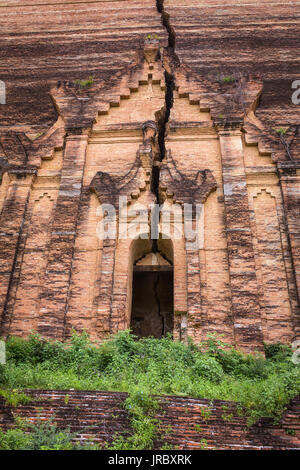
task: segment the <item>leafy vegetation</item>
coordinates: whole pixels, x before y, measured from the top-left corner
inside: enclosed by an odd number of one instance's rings
[[[297,435],[296,434],[296,431],[293,429],[286,429],[286,434],[293,436]]]
[[[235,82],[235,80],[236,82],[235,77],[231,76],[227,76],[223,77],[223,80],[222,80],[224,84],[230,84]]]
[[[155,34],[147,34],[145,37],[146,40],[158,40],[159,38],[159,36],[158,35],[154,33]]]
[[[40,418],[37,423],[31,423],[24,419],[17,417],[15,421],[15,425],[10,429],[6,431],[0,431],[0,450],[98,450],[99,446],[91,442],[81,443],[74,441],[76,434],[71,434],[69,429],[59,430],[53,420],[44,421]]]
[[[280,136],[285,136],[288,130],[287,128],[281,128],[283,127],[276,129],[274,127],[275,132]]]
[[[94,82],[94,77],[92,76],[90,76],[89,79],[83,80],[76,80],[75,82],[80,88],[84,88],[92,86]]]
[[[1,390],[0,388],[0,397],[4,398],[5,402],[8,406],[16,407],[16,406],[28,403],[33,400],[24,393],[14,389],[15,390]]]
[[[125,437],[121,435],[116,435],[112,444],[107,446],[107,449],[112,450],[137,450],[152,449],[155,439],[160,439],[161,436],[159,424],[158,420],[153,417],[155,411],[158,409],[159,405],[158,401],[148,393],[142,391],[137,387],[133,387],[124,403],[125,408],[128,412],[131,419],[131,426],[133,430],[133,434],[129,436]]]
[[[100,345],[92,344],[86,333],[79,335],[74,332],[71,340],[67,343],[44,341],[36,334],[32,334],[28,340],[12,337],[6,341],[7,364],[0,367],[0,389],[5,390],[14,390],[27,388],[105,390],[130,392],[125,405],[130,413],[135,434],[127,444],[136,447],[150,445],[155,437],[155,422],[154,417],[155,403],[150,396],[168,394],[235,401],[246,409],[251,423],[263,416],[279,418],[289,400],[300,392],[300,365],[293,364],[291,360],[292,351],[287,345],[266,345],[266,359],[260,354],[245,354],[230,347],[214,336],[209,334],[207,341],[197,346],[191,340],[187,345],[173,340],[170,336],[162,339],[147,338],[138,340],[127,331],[123,331]],[[119,442],[115,441],[114,446],[124,446],[124,440],[120,438]],[[142,436],[142,443],[136,436]]]

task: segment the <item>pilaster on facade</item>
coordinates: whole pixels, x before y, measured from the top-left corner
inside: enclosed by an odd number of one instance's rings
[[[41,295],[40,312],[38,331],[42,335],[64,339],[65,316],[68,306],[68,301],[74,252],[74,246],[77,233],[77,227],[80,205],[84,170],[89,131],[76,130],[68,132],[65,141],[65,145],[59,192],[54,212],[51,230],[51,238],[48,253],[48,258],[44,284]]]
[[[283,201],[285,223],[288,235],[290,249],[292,257],[292,263],[297,289],[297,293],[298,307],[299,309],[300,289],[300,209],[300,160],[295,160],[291,161],[277,162],[277,169]],[[300,339],[300,328],[299,324],[300,320],[300,312],[298,308],[297,313],[294,317],[294,325],[295,339]]]
[[[218,126],[222,164],[225,215],[226,221],[225,226],[228,248],[228,254],[232,303],[232,311],[234,322],[235,341],[238,346],[244,349],[262,348],[262,330],[257,278],[253,245],[253,236],[251,228],[246,177],[244,165],[241,127],[241,123],[232,122],[224,126]]]
[[[32,184],[37,171],[35,168],[30,169],[18,167],[8,171],[9,179],[9,184],[0,216],[0,307],[1,329],[0,334],[5,335],[8,333],[12,312],[9,311],[9,305],[11,298],[13,281],[15,273],[15,268],[20,248],[23,235],[23,229],[25,221]]]

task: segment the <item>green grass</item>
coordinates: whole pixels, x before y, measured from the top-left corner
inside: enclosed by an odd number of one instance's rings
[[[149,402],[150,396],[168,394],[234,401],[246,408],[250,421],[253,422],[263,416],[272,417],[278,419],[289,401],[300,392],[300,366],[292,363],[291,358],[292,352],[289,347],[278,344],[266,346],[266,358],[259,354],[247,355],[225,345],[211,334],[205,343],[196,346],[191,340],[188,345],[175,341],[168,337],[160,339],[149,338],[138,340],[127,331],[123,331],[100,345],[91,344],[87,334],[78,335],[74,333],[71,340],[67,343],[43,341],[38,335],[34,334],[27,340],[13,337],[6,341],[7,364],[0,367],[0,389],[5,390],[19,390],[27,388],[46,389],[75,389],[115,391],[129,392],[131,397],[145,396]],[[149,427],[153,424],[150,416]]]

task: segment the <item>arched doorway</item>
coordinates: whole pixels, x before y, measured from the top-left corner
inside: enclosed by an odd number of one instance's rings
[[[173,258],[173,249],[171,240],[158,240],[156,246],[148,240],[143,240],[139,239],[134,242],[134,251],[136,255],[133,258],[132,298],[131,319],[131,329],[133,333],[139,337],[152,337],[159,338],[169,333],[173,333],[174,323],[174,281]]]

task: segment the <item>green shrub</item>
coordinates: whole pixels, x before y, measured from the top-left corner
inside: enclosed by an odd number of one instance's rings
[[[58,429],[56,424],[50,419],[46,421],[40,419],[35,423],[31,423],[23,419],[17,418],[14,427],[6,431],[0,431],[0,450],[86,450],[98,450],[100,447],[92,443],[88,442],[82,444],[78,443],[74,443],[75,434],[71,434],[69,428],[62,430]]]
[[[267,344],[265,343],[264,345],[265,355],[267,359],[271,359],[273,361],[284,361],[291,358],[292,354],[292,350],[290,346],[280,343],[271,344]]]
[[[158,401],[148,393],[134,387],[129,394],[128,398],[124,401],[124,407],[128,412],[130,417],[133,434],[127,437],[116,435],[112,444],[108,445],[106,449],[113,450],[139,450],[152,449],[154,445],[154,440],[160,438],[160,433],[158,420],[153,417],[154,412],[158,409],[159,405]]]
[[[19,337],[10,337],[7,341],[6,351],[7,353],[7,360],[13,359],[17,363],[27,363],[35,364],[44,361],[43,349],[44,351],[44,344],[38,334],[32,333],[27,340]]]
[[[86,333],[78,334],[74,331],[71,338],[65,343],[44,340],[34,333],[26,340],[18,338],[9,338],[6,343],[7,363],[0,368],[0,386],[2,390],[8,391],[29,388],[56,389],[110,390],[129,392],[133,411],[131,415],[135,427],[147,425],[153,430],[154,426],[150,397],[154,395],[177,395],[234,401],[246,410],[252,421],[264,416],[278,418],[290,400],[300,392],[300,366],[291,362],[291,349],[285,345],[265,345],[266,358],[259,354],[245,354],[228,346],[217,335],[209,334],[204,342],[197,345],[189,338],[187,345],[174,340],[169,336],[159,339],[150,338],[138,339],[128,331],[123,331],[110,338],[101,345],[93,344]],[[151,431],[146,439],[146,429],[143,442],[150,442]],[[137,441],[131,441],[130,445],[142,445]],[[119,446],[123,442],[124,436],[119,437]],[[147,410],[143,403],[150,403],[148,412]]]
[[[268,370],[267,369],[268,365],[263,356],[257,355],[244,354],[232,348],[229,350],[220,350],[216,356],[216,358],[221,365],[225,373],[239,377],[243,376],[250,378],[266,378],[268,374]]]
[[[15,390],[1,390],[0,388],[0,396],[4,397],[5,402],[8,406],[17,407],[15,406],[26,404],[33,400],[29,397],[26,394],[20,391],[13,389]]]
[[[80,88],[84,88],[92,86],[94,82],[94,77],[92,76],[90,76],[89,79],[83,80],[76,80],[75,82]]]
[[[31,437],[27,434],[21,429],[10,429],[5,432],[0,430],[0,450],[28,450],[30,446],[31,441]]]
[[[231,76],[225,76],[222,81],[224,82],[222,83],[229,84],[233,83],[235,82],[235,78]]]
[[[192,369],[195,375],[206,379],[212,382],[218,383],[221,382],[222,378],[224,374],[223,370],[220,364],[214,358],[210,357],[201,356],[196,359],[195,363]]]
[[[279,129],[274,128],[275,132],[280,136],[285,136],[288,130],[287,128],[277,128]]]

